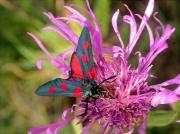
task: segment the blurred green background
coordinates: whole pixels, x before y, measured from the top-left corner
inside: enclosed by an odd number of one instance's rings
[[[84,0],[0,0],[0,134],[25,134],[31,128],[55,122],[59,120],[60,116],[64,109],[69,107],[77,101],[73,98],[61,97],[39,97],[34,94],[34,92],[39,85],[51,79],[59,76],[59,71],[48,63],[43,63],[43,68],[40,72],[35,68],[35,63],[38,58],[45,57],[34,41],[25,33],[29,31],[34,33],[39,37],[54,56],[68,48],[69,44],[55,33],[50,31],[46,31],[40,30],[46,25],[51,23],[42,13],[48,11],[52,12],[55,16],[63,16],[67,14],[63,7],[66,4],[74,3],[78,5],[85,6]],[[169,49],[162,53],[154,62],[154,67],[152,73],[156,75],[158,79],[153,80],[152,83],[157,83],[172,78],[180,72],[180,48],[179,41],[180,33],[179,14],[180,4],[179,0],[156,0],[155,11],[159,11],[159,18],[166,24],[168,23],[176,27],[176,30],[169,42]],[[117,43],[117,40],[112,29],[111,22],[111,18],[114,12],[118,9],[120,9],[122,15],[127,13],[122,3],[125,3],[129,5],[130,9],[136,13],[143,13],[147,4],[148,0],[91,0],[90,3],[100,23],[104,35],[104,42],[107,44],[113,44]],[[163,106],[159,107],[157,112],[152,112],[150,115],[147,134],[180,134],[180,125],[174,122],[180,117],[180,104],[176,103],[168,106]],[[82,126],[76,126],[72,123],[61,130],[61,134],[79,134],[81,130]],[[141,47],[142,51],[146,51],[148,42],[147,33],[145,33],[139,43]],[[127,26],[126,28],[120,19],[121,31],[125,36],[123,37],[127,40],[128,31]],[[77,25],[71,24],[71,26],[78,34],[81,30]],[[98,130],[94,128],[92,134],[98,134]]]

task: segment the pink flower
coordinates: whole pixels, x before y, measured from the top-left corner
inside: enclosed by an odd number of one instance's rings
[[[97,107],[94,104],[93,100],[90,100],[87,114],[77,123],[79,124],[89,119],[89,122],[83,129],[82,133],[85,134],[90,127],[96,123],[101,124],[103,133],[109,132],[110,133],[133,133],[134,128],[137,123],[141,123],[138,130],[140,134],[144,134],[145,132],[147,116],[152,107],[156,107],[161,104],[169,104],[180,100],[180,74],[174,78],[159,84],[151,85],[148,83],[148,79],[153,77],[150,71],[153,67],[152,62],[158,55],[168,47],[167,41],[175,30],[176,29],[169,25],[163,25],[161,21],[156,17],[157,13],[153,13],[154,4],[154,0],[149,0],[149,2],[143,16],[137,14],[133,14],[126,4],[125,6],[129,14],[123,16],[123,21],[128,24],[130,28],[129,35],[129,40],[127,44],[124,43],[118,30],[117,21],[119,14],[119,9],[115,12],[112,18],[112,25],[120,44],[119,46],[114,46],[111,48],[103,48],[102,35],[99,25],[93,13],[87,0],[86,1],[87,9],[80,8],[91,17],[93,24],[84,16],[70,6],[65,6],[66,9],[70,11],[73,15],[66,17],[55,17],[50,13],[44,13],[54,25],[45,27],[45,29],[52,30],[58,33],[72,44],[72,48],[66,52],[54,58],[35,35],[28,33],[36,42],[42,50],[49,57],[38,60],[37,65],[38,69],[42,69],[41,63],[44,61],[49,61],[60,70],[61,70],[66,78],[70,69],[69,65],[70,59],[66,56],[75,50],[79,37],[72,31],[71,31],[66,22],[73,21],[79,24],[83,27],[86,26],[91,33],[94,56],[96,63],[97,77],[96,81],[100,82],[106,78],[116,75],[116,80],[110,83],[104,83],[103,87],[108,90],[108,94],[97,99],[96,103]],[[84,112],[86,103],[82,97],[79,104],[74,105],[72,109],[65,110],[62,116],[62,121],[54,124],[32,129],[28,134],[37,134],[45,131],[48,134],[57,133],[59,129],[80,115]],[[133,50],[142,33],[146,27],[149,35],[149,48],[147,54],[143,54],[139,51],[134,53],[138,59],[138,63],[136,67],[132,67],[128,60],[128,58],[132,55]],[[153,14],[153,18],[158,25],[155,29],[155,35],[153,34],[151,26],[149,24],[149,20],[152,15]],[[171,90],[166,87],[170,85],[177,85],[176,90]],[[67,114],[71,113],[76,112],[74,116],[70,118],[66,118]],[[112,54],[108,57],[103,57],[104,53]],[[137,23],[137,19],[141,20],[140,24]],[[99,110],[96,110],[98,106]]]

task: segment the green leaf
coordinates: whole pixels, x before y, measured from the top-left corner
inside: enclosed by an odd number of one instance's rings
[[[110,14],[110,0],[96,0],[94,7],[94,12],[96,16],[98,21],[100,24],[101,29],[103,34],[103,37],[106,37],[109,29],[107,28],[109,28],[108,24],[109,26]]]
[[[71,3],[72,3],[79,6],[84,6],[85,4],[86,3],[82,0],[72,0]]]
[[[38,37],[40,37],[41,40],[48,50],[52,53],[54,53],[56,51],[59,53],[57,54],[64,52],[66,50],[67,50],[72,47],[68,41],[67,41],[63,38],[57,33],[53,32],[55,31],[47,30],[42,31],[44,30],[40,31],[41,32],[37,33]]]
[[[76,119],[72,121],[72,126],[74,130],[75,134],[80,134],[82,131],[82,125],[80,124],[77,125],[78,119]]]
[[[76,134],[80,134],[82,131],[82,125],[80,124],[77,125],[78,119],[73,120],[70,124],[69,124],[60,129],[59,134],[63,133],[64,134],[68,134],[70,133],[73,134],[71,133]]]
[[[161,110],[157,111],[151,112],[148,118],[148,127],[159,127],[166,126],[174,122],[175,122],[176,118],[178,114],[176,112],[172,111],[162,111]]]
[[[74,130],[72,124],[68,124],[66,125],[62,128],[59,130],[58,134],[74,134]]]
[[[176,111],[179,115],[180,117],[180,102],[175,102],[177,103],[174,103],[170,105],[174,111]]]

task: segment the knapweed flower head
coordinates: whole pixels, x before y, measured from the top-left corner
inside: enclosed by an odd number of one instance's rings
[[[37,61],[37,66],[40,70],[42,68],[42,61],[49,61],[62,72],[65,78],[67,77],[70,69],[69,65],[70,61],[68,55],[75,51],[79,38],[69,27],[67,22],[75,22],[83,27],[86,26],[90,31],[96,66],[97,76],[96,81],[100,83],[105,79],[115,75],[116,79],[107,83],[103,83],[103,88],[109,92],[96,100],[96,106],[93,100],[90,100],[88,107],[87,114],[81,118],[77,124],[80,124],[86,121],[88,121],[87,125],[83,127],[82,133],[85,134],[95,123],[102,126],[102,133],[133,133],[135,125],[139,127],[138,132],[141,134],[145,134],[146,123],[148,112],[154,107],[156,107],[161,104],[169,104],[180,100],[180,75],[178,75],[174,78],[159,84],[152,85],[147,81],[155,76],[149,71],[153,68],[152,62],[161,52],[168,48],[167,40],[168,40],[175,30],[172,26],[163,24],[157,17],[157,13],[153,13],[154,5],[154,0],[149,0],[149,2],[143,16],[137,14],[133,14],[126,4],[125,6],[129,14],[122,17],[123,21],[129,25],[129,39],[127,44],[125,44],[118,29],[117,22],[119,14],[119,9],[115,12],[112,18],[112,27],[119,41],[119,45],[108,48],[103,47],[102,35],[100,27],[94,14],[90,7],[88,0],[86,0],[87,9],[80,7],[76,7],[89,15],[90,20],[89,20],[77,10],[71,6],[65,6],[65,8],[71,12],[71,15],[67,17],[55,17],[49,12],[45,14],[54,25],[45,27],[46,29],[55,31],[72,44],[72,48],[61,54],[56,57],[53,57],[36,36],[30,33],[29,34],[36,42],[42,50],[43,52],[47,54],[47,58],[41,59]],[[79,103],[72,106],[72,108],[65,110],[62,116],[62,120],[54,124],[38,128],[34,128],[28,133],[32,134],[36,134],[44,132],[48,134],[57,133],[59,129],[81,115],[86,110],[86,102],[84,97],[82,97]],[[143,44],[149,46],[147,53],[143,54],[139,51],[135,51],[134,49],[144,30],[147,29],[149,37],[149,44]],[[138,58],[138,62],[136,66],[132,67],[128,60],[131,55],[136,56],[135,58]],[[151,17],[157,25],[155,28],[152,28],[149,23]],[[171,85],[175,85],[177,86],[173,91],[167,88]],[[68,113],[74,113],[74,116],[67,118]],[[140,23],[136,22],[139,18]]]

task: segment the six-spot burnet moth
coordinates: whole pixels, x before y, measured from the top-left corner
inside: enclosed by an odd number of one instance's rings
[[[95,63],[93,59],[93,55],[92,48],[89,31],[86,27],[84,27],[79,39],[78,44],[76,50],[72,55],[70,65],[71,69],[69,73],[69,78],[66,79],[58,78],[54,80],[48,82],[39,87],[36,91],[36,94],[40,96],[65,96],[76,97],[80,97],[84,96],[86,98],[87,104],[86,108],[85,113],[87,112],[88,104],[88,102],[90,98],[94,98],[94,101],[104,92],[101,87],[100,85],[105,82],[115,77],[115,76],[110,77],[104,80],[101,83],[97,84],[96,80],[95,82],[96,76],[96,72]]]

